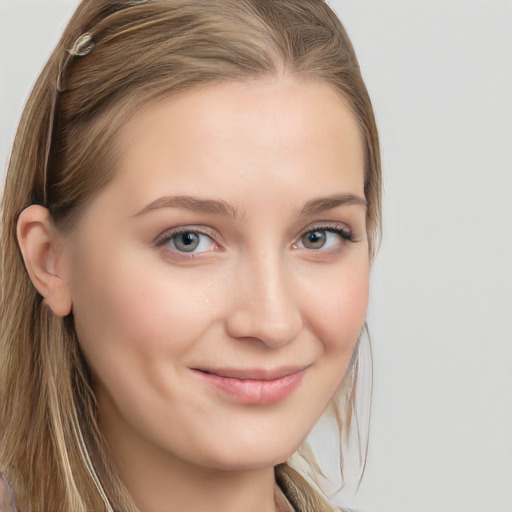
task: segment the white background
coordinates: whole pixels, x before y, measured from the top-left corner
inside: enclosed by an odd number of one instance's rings
[[[382,139],[385,179],[384,242],[374,269],[369,323],[373,335],[375,375],[371,440],[367,470],[358,496],[346,498],[363,512],[512,512],[512,272],[511,268],[512,228],[512,2],[508,0],[421,1],[417,0],[335,0],[330,2],[339,14],[353,40],[374,105]],[[31,86],[76,4],[75,0],[0,0],[0,165],[4,168],[17,121]]]

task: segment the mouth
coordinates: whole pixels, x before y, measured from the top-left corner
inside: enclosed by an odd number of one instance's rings
[[[196,376],[229,399],[246,404],[272,404],[285,399],[299,386],[308,367],[288,367],[269,370],[265,369],[199,369],[193,368],[192,370]]]

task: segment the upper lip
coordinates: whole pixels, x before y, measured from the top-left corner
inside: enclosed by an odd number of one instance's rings
[[[194,370],[215,375],[221,377],[238,379],[243,380],[250,379],[254,380],[269,381],[278,379],[290,375],[294,374],[306,369],[308,365],[302,366],[290,366],[274,368],[270,369],[264,368],[240,369],[241,368],[191,368]]]

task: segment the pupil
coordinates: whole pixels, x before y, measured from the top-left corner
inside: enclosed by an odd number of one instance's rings
[[[177,249],[184,252],[191,252],[196,249],[199,244],[199,235],[195,233],[183,233],[176,236],[174,240],[174,244]]]
[[[193,235],[189,233],[187,234],[185,234],[181,237],[183,238],[183,243],[186,245],[190,245],[194,243]]]

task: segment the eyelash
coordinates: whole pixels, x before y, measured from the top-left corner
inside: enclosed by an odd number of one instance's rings
[[[312,227],[309,227],[299,235],[299,238],[309,233],[317,231],[324,231],[339,234],[345,241],[354,241],[353,235],[351,231],[347,226],[338,224],[334,225],[316,225]]]
[[[353,243],[356,241],[351,231],[346,225],[334,224],[319,224],[307,228],[298,235],[297,240],[292,246],[295,249],[302,249],[320,253],[323,252],[334,251],[340,248],[320,249],[316,250],[305,247],[296,247],[306,235],[319,232],[333,233],[341,237],[343,245],[347,243]],[[155,247],[162,247],[169,244],[173,238],[182,234],[195,234],[207,236],[214,243],[220,245],[218,239],[212,231],[204,229],[198,226],[184,226],[171,229],[163,233],[157,237],[154,243]],[[171,249],[182,257],[193,259],[208,251],[198,252],[200,253],[181,251],[175,247]]]

